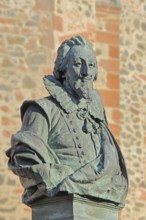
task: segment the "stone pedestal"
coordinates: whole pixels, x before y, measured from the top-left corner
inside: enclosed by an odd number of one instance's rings
[[[57,197],[44,199],[32,206],[32,220],[118,220],[118,207],[114,204],[90,199],[84,198],[74,194],[70,194],[72,195],[59,196]]]

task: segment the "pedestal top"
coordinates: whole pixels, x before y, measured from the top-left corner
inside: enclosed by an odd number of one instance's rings
[[[32,205],[32,220],[84,220],[118,220],[118,212],[119,208],[117,204],[111,203],[107,201],[98,200],[93,198],[90,198],[82,197],[76,194],[71,194],[69,195],[61,195],[56,197],[50,198],[45,198]]]

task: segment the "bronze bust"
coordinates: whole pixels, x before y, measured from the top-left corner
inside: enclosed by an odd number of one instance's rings
[[[104,108],[99,93],[93,89],[93,82],[97,77],[97,62],[91,45],[84,37],[77,36],[63,42],[58,50],[53,75],[44,77],[44,84],[50,95],[39,100],[25,101],[21,107],[22,127],[12,138],[12,147],[6,152],[9,159],[9,167],[19,178],[24,188],[23,199],[24,204],[30,205],[43,197],[53,197],[58,195],[59,193],[78,194],[82,196],[91,197],[112,202],[120,206],[124,206],[125,199],[128,187],[128,182],[127,173],[123,157],[117,143],[109,129]]]

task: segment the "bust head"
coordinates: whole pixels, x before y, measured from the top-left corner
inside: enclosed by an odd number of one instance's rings
[[[82,37],[78,36],[66,41],[62,43],[58,50],[57,54],[57,58],[55,64],[54,71],[54,75],[56,79],[61,81],[65,87],[69,90],[71,90],[80,98],[89,98],[93,84],[93,82],[97,77],[97,61],[90,43],[85,39]]]

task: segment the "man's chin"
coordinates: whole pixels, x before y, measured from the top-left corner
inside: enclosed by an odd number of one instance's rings
[[[92,94],[93,89],[89,83],[90,82],[84,83],[80,81],[78,81],[75,85],[74,90],[77,95],[78,95],[79,99],[83,98],[89,101],[92,100],[92,96],[93,92]]]
[[[89,103],[92,99],[92,92],[91,91],[89,92],[77,91],[77,94],[80,100],[82,98],[87,100]]]

